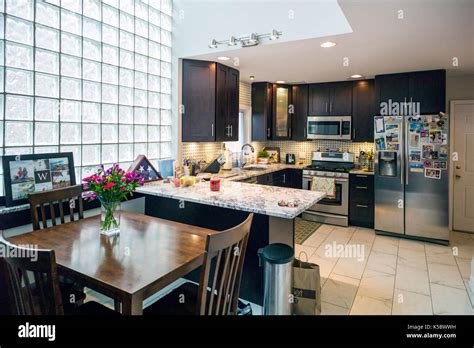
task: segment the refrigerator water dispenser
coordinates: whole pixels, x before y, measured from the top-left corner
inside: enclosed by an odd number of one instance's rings
[[[379,176],[383,176],[396,177],[397,175],[397,154],[396,152],[384,151],[380,151],[379,154],[378,162],[379,170]]]

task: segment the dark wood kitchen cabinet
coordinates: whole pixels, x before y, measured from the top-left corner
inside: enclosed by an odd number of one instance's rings
[[[445,111],[446,96],[446,74],[445,70],[434,70],[432,71],[424,71],[394,74],[380,75],[375,76],[376,96],[376,108],[377,114],[381,114],[381,103],[388,103],[390,99],[392,102],[405,103],[415,102],[420,104],[419,114],[431,114]]]
[[[357,142],[374,142],[374,137],[373,133],[374,125],[374,116],[376,115],[375,106],[375,81],[372,79],[368,80],[353,81],[353,85],[352,124],[352,141]]]
[[[309,84],[308,109],[308,114],[310,115],[325,116],[329,116],[330,90],[330,83],[319,83],[317,84]]]
[[[303,84],[301,85],[296,85],[292,86],[292,103],[293,107],[292,124],[292,140],[307,140],[307,126],[308,104],[308,85]]]
[[[291,87],[287,85],[277,84],[273,84],[273,125],[272,140],[290,140],[291,138],[292,128],[290,111],[291,97]]]
[[[270,140],[272,137],[273,126],[272,128],[273,118],[273,87],[271,83],[265,82],[252,83],[251,92],[252,116],[252,141],[263,141]]]
[[[440,112],[445,112],[446,106],[446,70],[436,70],[434,71],[423,71],[410,73],[409,85],[410,95],[410,101],[416,102],[420,102],[420,114],[436,114]]]
[[[308,114],[314,116],[350,116],[352,113],[352,82],[333,82],[329,83],[309,84],[308,109]]]
[[[182,113],[182,142],[191,142],[233,141],[238,140],[239,114],[239,71],[230,67],[214,62],[191,60],[183,60],[182,97],[183,108]]]
[[[292,90],[290,85],[274,84],[266,82],[258,82],[252,84],[252,141],[281,140],[290,140],[292,135],[292,115],[290,114],[292,98],[291,95]]]
[[[360,226],[370,228],[374,228],[374,176],[369,174],[350,174],[350,180],[349,199],[350,203],[349,210],[349,225]]]
[[[268,174],[264,174],[257,177],[257,183],[263,185],[283,187],[302,189],[302,169],[296,168],[288,168]]]

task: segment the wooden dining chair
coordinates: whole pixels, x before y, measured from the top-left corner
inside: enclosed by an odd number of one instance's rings
[[[57,223],[55,205],[59,206],[58,207],[61,224],[65,223],[65,203],[66,205],[66,212],[68,209],[70,222],[75,220],[75,211],[77,211],[79,220],[83,218],[82,184],[68,187],[56,189],[49,191],[31,193],[29,196],[30,210],[32,221],[34,231],[41,229],[40,224],[40,217],[38,213],[38,208],[40,211],[42,224],[43,228],[48,228],[46,211],[49,205],[49,210],[51,217],[52,224],[54,227]]]
[[[10,297],[12,300],[12,306],[16,315],[64,315],[63,299],[61,293],[54,250],[34,249],[15,245],[7,241],[4,236],[0,231],[0,246],[7,252],[3,259],[5,261],[8,284],[10,289]],[[118,313],[94,301],[90,301],[76,308],[74,312],[69,314],[86,315],[118,315]]]
[[[75,211],[78,215],[78,219],[83,219],[83,215],[82,184],[68,187],[56,189],[48,191],[31,193],[28,198],[30,203],[30,212],[34,231],[39,229],[48,227],[48,223],[47,211],[49,211],[51,219],[52,226],[56,226],[57,222],[57,216],[56,212],[59,212],[60,223],[64,225],[68,214],[70,222],[75,220]],[[86,296],[81,286],[76,285],[70,280],[60,275],[60,287],[63,294],[65,294],[65,298],[72,298],[74,302],[70,303],[69,301],[64,303],[66,312],[72,311],[77,304],[81,305]]]
[[[250,213],[246,220],[239,225],[219,233],[207,235],[206,246],[200,277],[199,285],[189,282],[185,283],[153,304],[144,309],[144,315],[235,315],[237,310],[239,291],[246,249],[253,217]]]

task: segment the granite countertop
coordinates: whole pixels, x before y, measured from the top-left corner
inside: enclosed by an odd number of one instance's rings
[[[237,182],[229,180],[221,180],[221,186],[220,191],[216,192],[211,191],[209,187],[210,183],[204,181],[189,187],[180,187],[176,188],[172,183],[156,182],[150,183],[137,189],[139,193],[159,196],[220,207],[257,213],[281,218],[292,219],[313,205],[326,195],[322,192],[296,189]],[[297,207],[279,207],[278,202],[282,200],[289,201],[298,200],[299,203]]]
[[[354,169],[349,172],[351,174],[369,175],[374,175],[374,171],[369,171],[358,169]]]
[[[288,164],[279,163],[275,164],[269,164],[266,169],[254,170],[250,170],[238,168],[234,168],[231,170],[221,170],[217,175],[223,179],[230,181],[239,181],[254,177],[271,173],[290,168],[295,169],[303,169],[308,164],[296,164],[292,165]]]

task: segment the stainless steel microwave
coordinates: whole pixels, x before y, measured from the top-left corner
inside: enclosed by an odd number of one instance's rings
[[[351,140],[351,126],[352,116],[307,116],[307,139],[317,139],[340,140]]]

